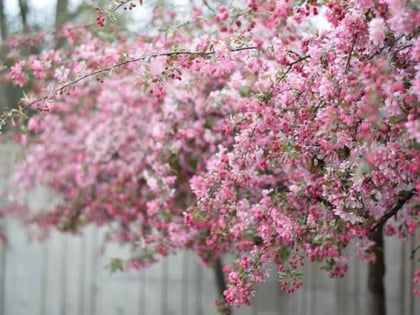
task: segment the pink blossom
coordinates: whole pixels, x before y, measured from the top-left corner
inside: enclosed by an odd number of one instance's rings
[[[21,87],[23,87],[24,86],[26,82],[24,73],[23,70],[25,69],[23,69],[26,64],[25,60],[21,60],[13,66],[11,67],[10,74],[12,80],[13,80],[15,84]]]
[[[413,139],[419,143],[420,143],[420,118],[416,119],[413,119],[406,122],[405,125],[406,128],[410,138]]]
[[[385,21],[381,18],[373,18],[369,23],[369,38],[372,43],[377,46],[382,46],[385,38],[386,27],[385,26]]]

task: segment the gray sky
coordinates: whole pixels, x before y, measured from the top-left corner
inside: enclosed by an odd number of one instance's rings
[[[32,9],[29,13],[28,21],[34,21],[38,24],[44,24],[43,26],[48,29],[54,25],[54,21],[56,0],[28,0],[28,4]],[[15,19],[19,17],[19,11],[18,0],[5,0],[5,10],[10,23]],[[70,0],[70,8],[75,7],[84,0]]]
[[[45,29],[51,29],[54,25],[54,21],[56,0],[27,0],[32,9],[29,16],[29,21],[35,22],[36,24],[41,25]],[[151,7],[146,1],[142,8],[137,8],[131,12],[131,16],[135,22],[131,25],[134,30],[143,27],[147,25],[151,15]],[[13,28],[13,21],[19,19],[19,13],[18,0],[5,0],[6,11],[9,22]],[[321,15],[315,18],[311,18],[312,24],[320,30],[325,30],[330,28],[322,12]],[[70,0],[70,10],[77,7],[80,3],[84,1],[92,3],[95,3],[95,0]],[[189,4],[191,0],[173,0],[173,4],[179,6],[184,6]],[[112,0],[108,1],[112,4]],[[15,25],[19,26],[18,22]]]
[[[54,23],[55,10],[56,0],[28,0],[28,3],[31,8],[29,17],[29,21],[35,22],[37,24],[42,26],[47,29],[53,27]],[[131,17],[141,25],[147,24],[150,16],[150,11],[151,7],[146,4],[148,4],[145,0],[145,5],[140,8],[138,7],[130,13]],[[19,18],[19,11],[18,0],[6,0],[5,3],[6,11],[9,22],[13,23],[14,20]],[[85,1],[89,3],[95,3],[95,0],[70,0],[70,10],[76,8],[81,2]],[[173,0],[174,5],[184,6],[189,4],[190,0]],[[109,0],[110,4],[113,0]]]

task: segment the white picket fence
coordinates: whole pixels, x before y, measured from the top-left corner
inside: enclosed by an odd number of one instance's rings
[[[88,229],[80,236],[76,236],[53,233],[47,241],[41,243],[32,239],[23,226],[11,219],[1,221],[9,238],[9,245],[0,244],[0,315],[206,315],[215,314],[214,301],[216,297],[216,289],[213,271],[200,265],[194,253],[186,252],[166,258],[159,263],[145,270],[111,274],[105,267],[112,257],[119,257],[124,254],[124,249],[116,246],[108,247],[104,253],[101,249],[103,232],[93,227]],[[272,315],[276,314],[299,315],[369,315],[367,308],[369,297],[366,287],[366,265],[355,259],[351,262],[349,271],[344,279],[329,279],[327,274],[319,270],[319,266],[309,264],[305,267],[304,288],[292,295],[282,294],[274,277],[259,289],[251,307],[243,307],[235,310],[235,315]],[[419,268],[419,263],[410,258],[411,251],[415,246],[415,240],[402,245],[397,240],[386,240],[387,273],[386,278],[386,290],[388,315],[411,315],[420,314],[420,299],[416,298],[410,293],[413,287],[412,278],[415,268]],[[0,175],[0,184],[4,183],[13,161],[13,149],[5,144],[0,144],[0,167],[3,171]],[[29,199],[31,206],[36,207],[45,201],[45,192],[40,191],[34,193]]]

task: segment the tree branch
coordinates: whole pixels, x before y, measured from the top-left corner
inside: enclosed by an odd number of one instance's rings
[[[346,64],[344,73],[348,73],[348,72],[350,69],[350,63],[351,59],[354,49],[357,39],[357,34],[356,34],[352,44],[351,49],[348,56]]]
[[[278,78],[278,82],[282,81],[292,69],[294,65],[302,61],[309,59],[310,57],[308,54],[307,56],[303,56],[294,61],[287,64],[288,67],[284,73]]]
[[[384,46],[379,49],[374,53],[366,59],[370,60],[379,55],[385,50],[388,48],[389,49],[390,49],[396,45],[401,39],[410,37],[415,36],[420,32],[420,26],[413,31],[413,32],[406,34],[404,34],[400,36],[386,42]],[[411,44],[400,47],[392,53],[394,54],[401,50],[411,47]]]
[[[334,205],[326,199],[318,195],[317,194],[316,199],[317,201],[321,203],[329,209],[329,210],[334,209]]]
[[[384,225],[387,221],[389,219],[393,216],[397,214],[398,212],[405,204],[408,201],[413,197],[415,193],[415,189],[413,189],[409,191],[403,191],[401,192],[397,202],[393,208],[384,214],[384,216],[377,221],[370,229],[370,231],[375,231],[379,227]]]
[[[414,258],[416,251],[420,249],[420,244],[416,246],[411,252],[410,259],[414,259]]]
[[[126,60],[115,64],[109,67],[103,68],[86,74],[81,76],[58,87],[52,90],[49,94],[35,100],[28,102],[22,104],[19,113],[35,105],[45,101],[65,90],[70,87],[80,82],[85,80],[90,77],[105,73],[110,72],[117,68],[124,66],[131,63],[140,62],[160,57],[183,56],[181,55],[194,56],[208,56],[216,54],[215,50],[206,52],[196,51],[187,51],[174,51],[162,53],[158,53],[146,56],[139,57]],[[230,48],[230,52],[236,52],[248,50],[256,50],[259,48],[255,46],[247,46],[243,47],[231,49]],[[13,115],[11,111],[3,113],[0,117],[1,124],[3,124]]]
[[[203,4],[214,14],[216,14],[216,11],[211,7],[207,1],[208,0],[203,0]]]

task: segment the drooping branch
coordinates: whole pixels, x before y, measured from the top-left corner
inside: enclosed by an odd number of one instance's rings
[[[57,94],[78,83],[90,77],[98,75],[104,73],[110,72],[118,68],[126,65],[131,63],[140,62],[160,57],[166,57],[186,55],[195,56],[205,56],[214,55],[215,51],[204,52],[196,51],[171,51],[173,52],[159,53],[150,55],[131,59],[115,64],[109,67],[103,68],[92,72],[79,77],[55,89],[48,95],[33,101],[25,105],[25,107],[30,107],[48,99],[53,95],[57,95]],[[229,50],[232,52],[236,52],[246,50],[253,50],[258,48],[255,46],[248,46]]]
[[[392,209],[385,213],[383,217],[378,220],[370,229],[370,231],[375,231],[379,227],[384,225],[387,221],[389,219],[393,216],[397,214],[398,212],[405,204],[407,202],[413,197],[415,193],[415,189],[413,189],[409,191],[405,191],[401,192],[397,202]]]
[[[202,57],[214,55],[217,52],[213,50],[205,52],[199,51],[189,51],[183,50],[181,51],[175,51],[160,53],[151,54],[151,55],[133,58],[117,63],[109,67],[102,68],[98,70],[85,74],[58,87],[52,90],[49,94],[31,101],[27,101],[20,104],[19,110],[14,110],[3,113],[0,118],[0,127],[6,123],[9,119],[13,118],[16,113],[21,114],[27,109],[35,105],[46,101],[56,95],[64,92],[68,88],[74,86],[74,85],[91,77],[106,73],[112,72],[113,70],[132,63],[141,62],[160,57],[185,56],[193,56]],[[230,49],[230,52],[236,52],[248,50],[257,50],[258,46],[246,46],[244,47]]]
[[[110,72],[118,68],[135,62],[139,62],[156,58],[161,57],[167,57],[187,55],[192,56],[208,56],[213,55],[217,52],[213,51],[204,52],[196,51],[172,51],[170,52],[154,54],[147,56],[135,58],[123,61],[119,63],[114,64],[113,66],[100,69],[86,74],[71,81],[66,83],[55,89],[48,95],[31,102],[26,106],[30,107],[48,99],[51,95],[55,95],[74,85],[91,77],[104,73]],[[249,46],[229,50],[232,52],[257,49],[257,46]]]

